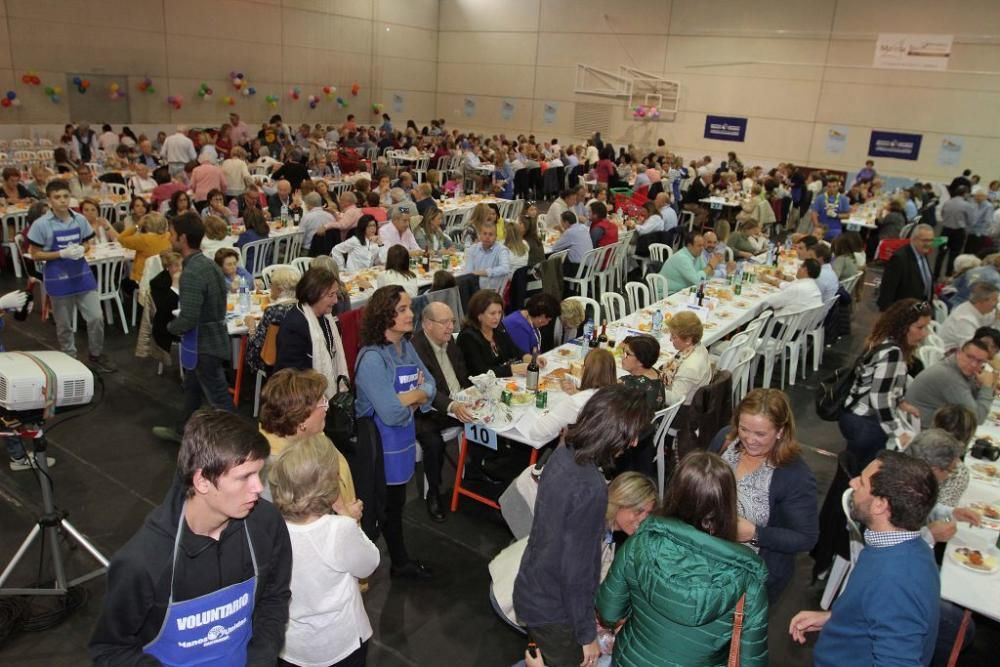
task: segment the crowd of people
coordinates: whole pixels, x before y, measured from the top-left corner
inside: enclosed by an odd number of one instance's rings
[[[865,544],[849,583],[830,611],[802,611],[790,621],[791,641],[818,631],[815,664],[937,664],[954,639],[954,608],[940,599],[938,567],[926,543],[948,542],[956,521],[980,522],[976,511],[959,505],[969,477],[961,459],[995,397],[1000,254],[991,254],[997,186],[985,191],[965,175],[940,191],[923,184],[889,194],[870,161],[849,187],[842,176],[782,164],[771,170],[745,166],[733,152],[716,168],[710,156],[686,164],[661,142],[653,151],[611,147],[597,134],[581,145],[461,133],[435,119],[428,128],[359,125],[287,127],[277,115],[255,133],[234,113],[221,128],[148,137],[68,126],[56,156],[56,175],[35,169],[27,188],[4,172],[6,202],[32,202],[25,240],[50,298],[60,348],[75,357],[77,311],[87,324],[88,361],[98,373],[116,370],[103,348],[104,324],[85,250],[99,237],[136,251],[125,290],[136,290],[150,258],[159,257],[163,270],[150,280],[151,339],[166,353],[179,342],[185,402],[174,424],[154,427],[156,436],[180,444],[177,475],[164,502],[112,561],[107,597],[89,650],[95,663],[244,661],[248,664],[363,665],[373,631],[362,602],[367,578],[381,565],[375,541],[384,536],[393,579],[432,580],[440,574],[427,555],[410,554],[402,515],[421,448],[429,519],[444,523],[444,431],[474,421],[473,406],[461,398],[476,375],[519,376],[582,326],[579,304],[539,291],[517,301],[504,289],[513,271],[545,262],[545,230],[561,233],[548,252],[567,251],[561,271],[572,277],[588,251],[618,242],[620,232],[632,231],[638,257],[645,237],[673,242],[677,251],[651,271],[665,277],[669,294],[730,274],[782,241],[797,260],[797,274],[765,278],[780,289],[763,298],[760,308],[781,315],[838,302],[848,313],[859,293],[842,287],[878,257],[878,243],[896,242],[875,299],[881,314],[867,335],[838,419],[848,475],[823,492],[805,459],[786,393],[765,387],[748,392],[707,448],[676,450],[662,503],[657,500],[651,426],[655,413],[675,403],[686,407],[714,378],[716,360],[703,342],[705,325],[696,312],[677,312],[661,337],[639,332],[619,341],[621,377],[613,353],[597,348],[586,354],[578,379],[561,380],[567,399],[526,426],[528,438],[549,443],[527,534],[493,577],[493,593],[506,618],[528,635],[527,665],[721,664],[736,653],[742,664],[767,664],[768,609],[791,583],[797,556],[816,551],[845,530],[845,517],[820,518],[848,485],[854,491],[850,518],[865,526]],[[269,276],[269,306],[248,322],[247,364],[265,376],[258,424],[237,416],[230,390],[226,295],[250,282],[239,248],[273,234],[280,224],[298,225],[310,263],[304,272],[280,268]],[[470,183],[509,199],[524,168],[542,174],[535,193],[559,195],[546,205],[527,204],[518,220],[504,220],[495,204],[476,205],[461,236],[444,234],[439,199]],[[410,256],[459,253],[479,285],[459,306],[433,300],[415,314],[420,291]],[[95,161],[105,176],[129,171],[130,215],[114,224],[101,217]],[[352,311],[341,272],[382,267],[364,310]],[[366,156],[389,148],[432,156],[423,178]],[[844,224],[853,208],[875,202],[880,210],[868,241]],[[501,490],[493,457],[471,455],[465,475]],[[609,189],[627,184],[646,200],[625,220]],[[13,470],[31,469],[30,454],[12,437],[7,446]],[[740,199],[732,219],[703,203],[711,195]],[[951,310],[939,327],[931,327],[934,298]],[[436,274],[431,291],[455,287],[447,271]],[[18,309],[27,297],[17,293],[0,300],[1,308]],[[939,356],[919,353],[931,334],[940,342]],[[259,188],[250,170],[270,176],[273,193]],[[698,227],[690,232],[678,222],[690,211]],[[351,183],[334,198],[327,181]],[[558,170],[561,180],[547,189],[544,174]],[[358,318],[349,337],[343,321]]]

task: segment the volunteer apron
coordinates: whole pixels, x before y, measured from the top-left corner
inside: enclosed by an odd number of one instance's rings
[[[60,297],[84,293],[97,288],[96,279],[85,258],[75,259],[60,259],[46,261],[44,269],[44,282],[46,292],[51,296]],[[83,245],[82,231],[74,216],[69,224],[60,222],[53,226],[53,235],[51,243],[46,250],[55,252],[61,250],[73,243]]]
[[[232,666],[245,665],[247,658],[247,647],[252,635],[252,616],[255,604],[255,593],[258,569],[252,542],[245,520],[243,524],[253,565],[254,575],[250,579],[183,602],[175,602],[173,588],[177,557],[184,516],[183,508],[178,523],[172,559],[171,588],[167,611],[157,637],[144,647],[144,652],[152,655],[166,666],[182,666],[208,664]]]
[[[391,426],[384,423],[375,412],[373,418],[381,438],[384,457],[385,478],[388,485],[406,484],[413,475],[416,461],[416,444],[415,421],[412,415],[407,425]],[[411,390],[418,386],[417,382],[419,366],[411,364],[401,364],[394,367],[393,374],[395,391],[399,393]]]

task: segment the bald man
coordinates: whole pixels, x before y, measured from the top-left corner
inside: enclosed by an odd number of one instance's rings
[[[443,509],[447,502],[440,496],[441,476],[445,447],[441,432],[445,429],[461,425],[459,421],[472,422],[472,416],[465,405],[452,399],[452,395],[471,385],[464,358],[453,338],[456,325],[455,315],[447,303],[431,302],[422,311],[421,322],[422,330],[413,337],[412,343],[424,364],[435,380],[438,390],[432,403],[434,410],[425,413],[416,411],[416,435],[424,454],[424,468],[428,484],[426,502],[428,513],[433,521],[442,522],[447,519]],[[459,419],[449,417],[449,412]]]

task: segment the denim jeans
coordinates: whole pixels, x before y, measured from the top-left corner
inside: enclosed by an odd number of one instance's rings
[[[23,442],[20,436],[7,436],[2,439],[4,439],[7,453],[12,462],[23,459],[26,454]]]
[[[178,432],[183,433],[183,429],[189,417],[202,406],[203,399],[207,401],[212,408],[236,412],[233,404],[224,370],[225,360],[206,354],[200,354],[195,369],[186,373],[184,380],[184,391],[185,395],[184,410]]]
[[[858,475],[886,446],[887,436],[881,427],[880,421],[877,415],[859,416],[846,409],[841,415],[838,421],[840,430],[846,441],[846,449],[854,455],[858,469],[851,471],[852,475]]]

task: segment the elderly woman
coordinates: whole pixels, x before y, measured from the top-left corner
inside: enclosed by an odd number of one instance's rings
[[[527,364],[531,359],[531,355],[521,352],[514,343],[503,324],[503,300],[496,291],[483,289],[478,291],[470,298],[466,311],[466,319],[462,330],[457,339],[457,343],[463,354],[470,376],[476,376],[492,370],[497,377],[509,377],[515,374],[524,374]],[[544,367],[544,359],[540,358],[539,365]]]
[[[767,665],[767,603],[764,586],[767,570],[762,560],[740,545],[736,482],[729,466],[716,455],[697,451],[684,458],[670,482],[662,517],[648,518],[621,549],[596,597],[598,616],[606,623],[625,622],[615,642],[614,656],[616,664],[660,664],[668,655],[671,665],[725,665],[733,642],[734,612],[742,598],[743,624],[739,647],[740,665]]]
[[[214,189],[208,192],[207,199],[207,206],[204,207],[201,214],[203,219],[213,215],[225,221],[231,227],[236,221],[236,217],[225,203],[225,196],[221,190]]]
[[[608,469],[625,448],[636,443],[642,430],[653,416],[639,393],[619,385],[600,388],[584,406],[574,424],[566,430],[562,442],[549,459],[541,476],[530,535],[514,586],[513,603],[519,621],[526,626],[529,639],[536,643],[548,665],[594,667],[600,652],[594,616],[594,597],[601,577],[601,536],[606,534],[608,491],[602,469]]]
[[[9,204],[14,204],[29,200],[33,198],[29,190],[25,186],[20,183],[21,177],[21,173],[19,169],[14,167],[5,167],[2,172],[3,183],[0,192],[0,196]]]
[[[402,523],[402,513],[406,497],[406,485],[414,473],[416,450],[415,410],[430,411],[437,386],[409,339],[412,334],[414,317],[411,308],[411,299],[400,286],[392,285],[377,289],[366,306],[361,328],[361,349],[357,360],[355,412],[358,418],[358,450],[367,452],[358,464],[374,482],[374,494],[385,501],[376,513],[390,553],[392,577],[425,578],[432,576],[431,570],[418,560],[411,559],[405,547]],[[377,468],[370,469],[373,460]]]
[[[534,295],[526,301],[525,308],[515,311],[503,318],[503,323],[513,342],[523,354],[530,354],[535,347],[542,352],[542,341],[541,330],[547,326],[560,315],[560,304],[556,298],[543,292]]]
[[[186,191],[180,190],[176,190],[170,197],[168,209],[166,215],[168,220],[172,219],[185,212],[192,210],[191,198]]]
[[[217,251],[224,248],[230,249],[234,249],[234,239],[229,236],[229,226],[224,219],[218,217],[213,215],[203,219],[205,231],[200,248],[205,256],[214,259]]]
[[[134,250],[135,254],[132,264],[130,278],[133,283],[137,284],[142,280],[146,260],[150,257],[171,249],[170,235],[166,219],[158,213],[147,213],[137,220],[137,224],[130,224],[123,232],[119,233],[109,224],[105,229],[110,239],[118,241],[123,247]]]
[[[929,465],[939,484],[943,484],[958,466],[965,454],[965,445],[945,430],[937,428],[930,428],[917,435],[906,449],[905,453],[923,461]],[[947,542],[956,534],[956,521],[965,521],[978,526],[981,522],[981,515],[971,508],[955,507],[941,503],[940,499],[929,515],[927,527],[922,532],[925,540],[932,545],[936,542]]]
[[[231,148],[230,156],[222,162],[220,167],[225,181],[225,196],[230,197],[239,197],[245,192],[247,187],[254,182],[250,173],[247,161],[247,153],[241,146]]]
[[[239,264],[240,253],[232,248],[221,248],[215,252],[213,259],[221,270],[225,279],[227,289],[232,292],[238,292],[245,280],[248,289],[254,289],[254,280],[252,275],[244,267]]]
[[[954,265],[954,272],[950,278],[950,283],[945,286],[941,294],[951,310],[968,301],[972,284],[971,278],[978,275],[973,270],[978,269],[983,265],[983,261],[978,257],[972,254],[961,254],[956,257]]]
[[[732,250],[736,259],[746,259],[751,258],[760,253],[764,240],[761,235],[761,224],[755,219],[746,219],[740,223],[736,231],[729,236],[727,243]]]
[[[581,410],[598,389],[617,384],[616,366],[613,354],[607,350],[595,349],[589,352],[584,361],[582,375],[578,387],[573,379],[565,377],[560,380],[560,388],[569,396],[569,400],[559,402],[550,409],[524,425],[523,432],[528,439],[539,442],[548,442],[558,437],[564,428],[576,422]]]
[[[434,252],[453,254],[456,250],[452,241],[442,230],[443,213],[437,207],[431,207],[425,212],[419,225],[414,234],[417,243],[422,250]]]
[[[976,414],[966,407],[958,405],[947,405],[937,409],[932,418],[932,427],[946,431],[966,447],[972,442],[978,427],[978,419]],[[938,502],[948,506],[957,506],[961,497],[967,489],[970,481],[969,472],[967,467],[961,459],[946,480],[939,486]]]
[[[779,390],[754,389],[735,408],[732,425],[724,438],[716,438],[709,450],[720,454],[733,471],[737,482],[739,517],[737,531],[738,540],[759,554],[768,568],[767,586],[768,599],[773,602],[788,584],[793,574],[796,555],[811,550],[818,537],[818,522],[816,484],[813,474],[801,455],[801,448],[796,438],[795,423],[791,407],[785,394]]]
[[[338,381],[349,377],[347,362],[337,325],[332,313],[338,301],[340,284],[337,275],[327,270],[311,266],[297,283],[295,293],[297,305],[289,309],[282,321],[278,332],[276,370],[285,368],[316,369],[329,381],[326,394],[329,399],[341,391]]]
[[[216,163],[216,157],[214,149],[210,150],[205,146],[198,158],[198,166],[194,168],[191,174],[190,186],[193,193],[193,198],[196,203],[202,204],[208,201],[210,191],[217,190],[221,192],[226,191],[227,185],[223,171]]]
[[[137,195],[149,196],[157,186],[156,180],[152,178],[149,166],[142,162],[136,162],[133,166],[135,173],[129,180],[130,191]]]
[[[691,312],[684,311],[674,316],[668,324],[672,345],[678,351],[663,367],[661,375],[665,388],[665,401],[667,406],[682,400],[684,405],[690,405],[696,391],[710,382],[712,377],[711,361],[707,349],[701,343],[703,332],[703,326],[697,315]]]
[[[28,183],[26,187],[31,197],[35,199],[42,199],[46,198],[45,191],[47,184],[52,177],[52,172],[45,166],[41,164],[36,164],[31,167],[31,172],[32,180]]]
[[[629,374],[622,378],[622,384],[642,393],[651,409],[655,412],[666,407],[663,381],[655,367],[659,360],[660,350],[659,342],[653,336],[642,334],[627,337],[621,341],[621,367]]]
[[[259,318],[247,315],[248,339],[246,357],[247,363],[252,372],[271,372],[271,364],[276,361],[277,348],[277,332],[289,311],[296,306],[296,288],[300,279],[299,271],[289,268],[282,268],[274,271],[270,278],[269,303]],[[265,352],[265,342],[272,327],[274,327],[274,347]],[[264,359],[265,353],[270,362]]]
[[[566,343],[578,337],[582,333],[581,326],[585,323],[586,315],[583,305],[578,301],[568,299],[564,299],[560,305],[560,315],[557,325],[557,333],[555,337],[555,341],[556,346]]]

